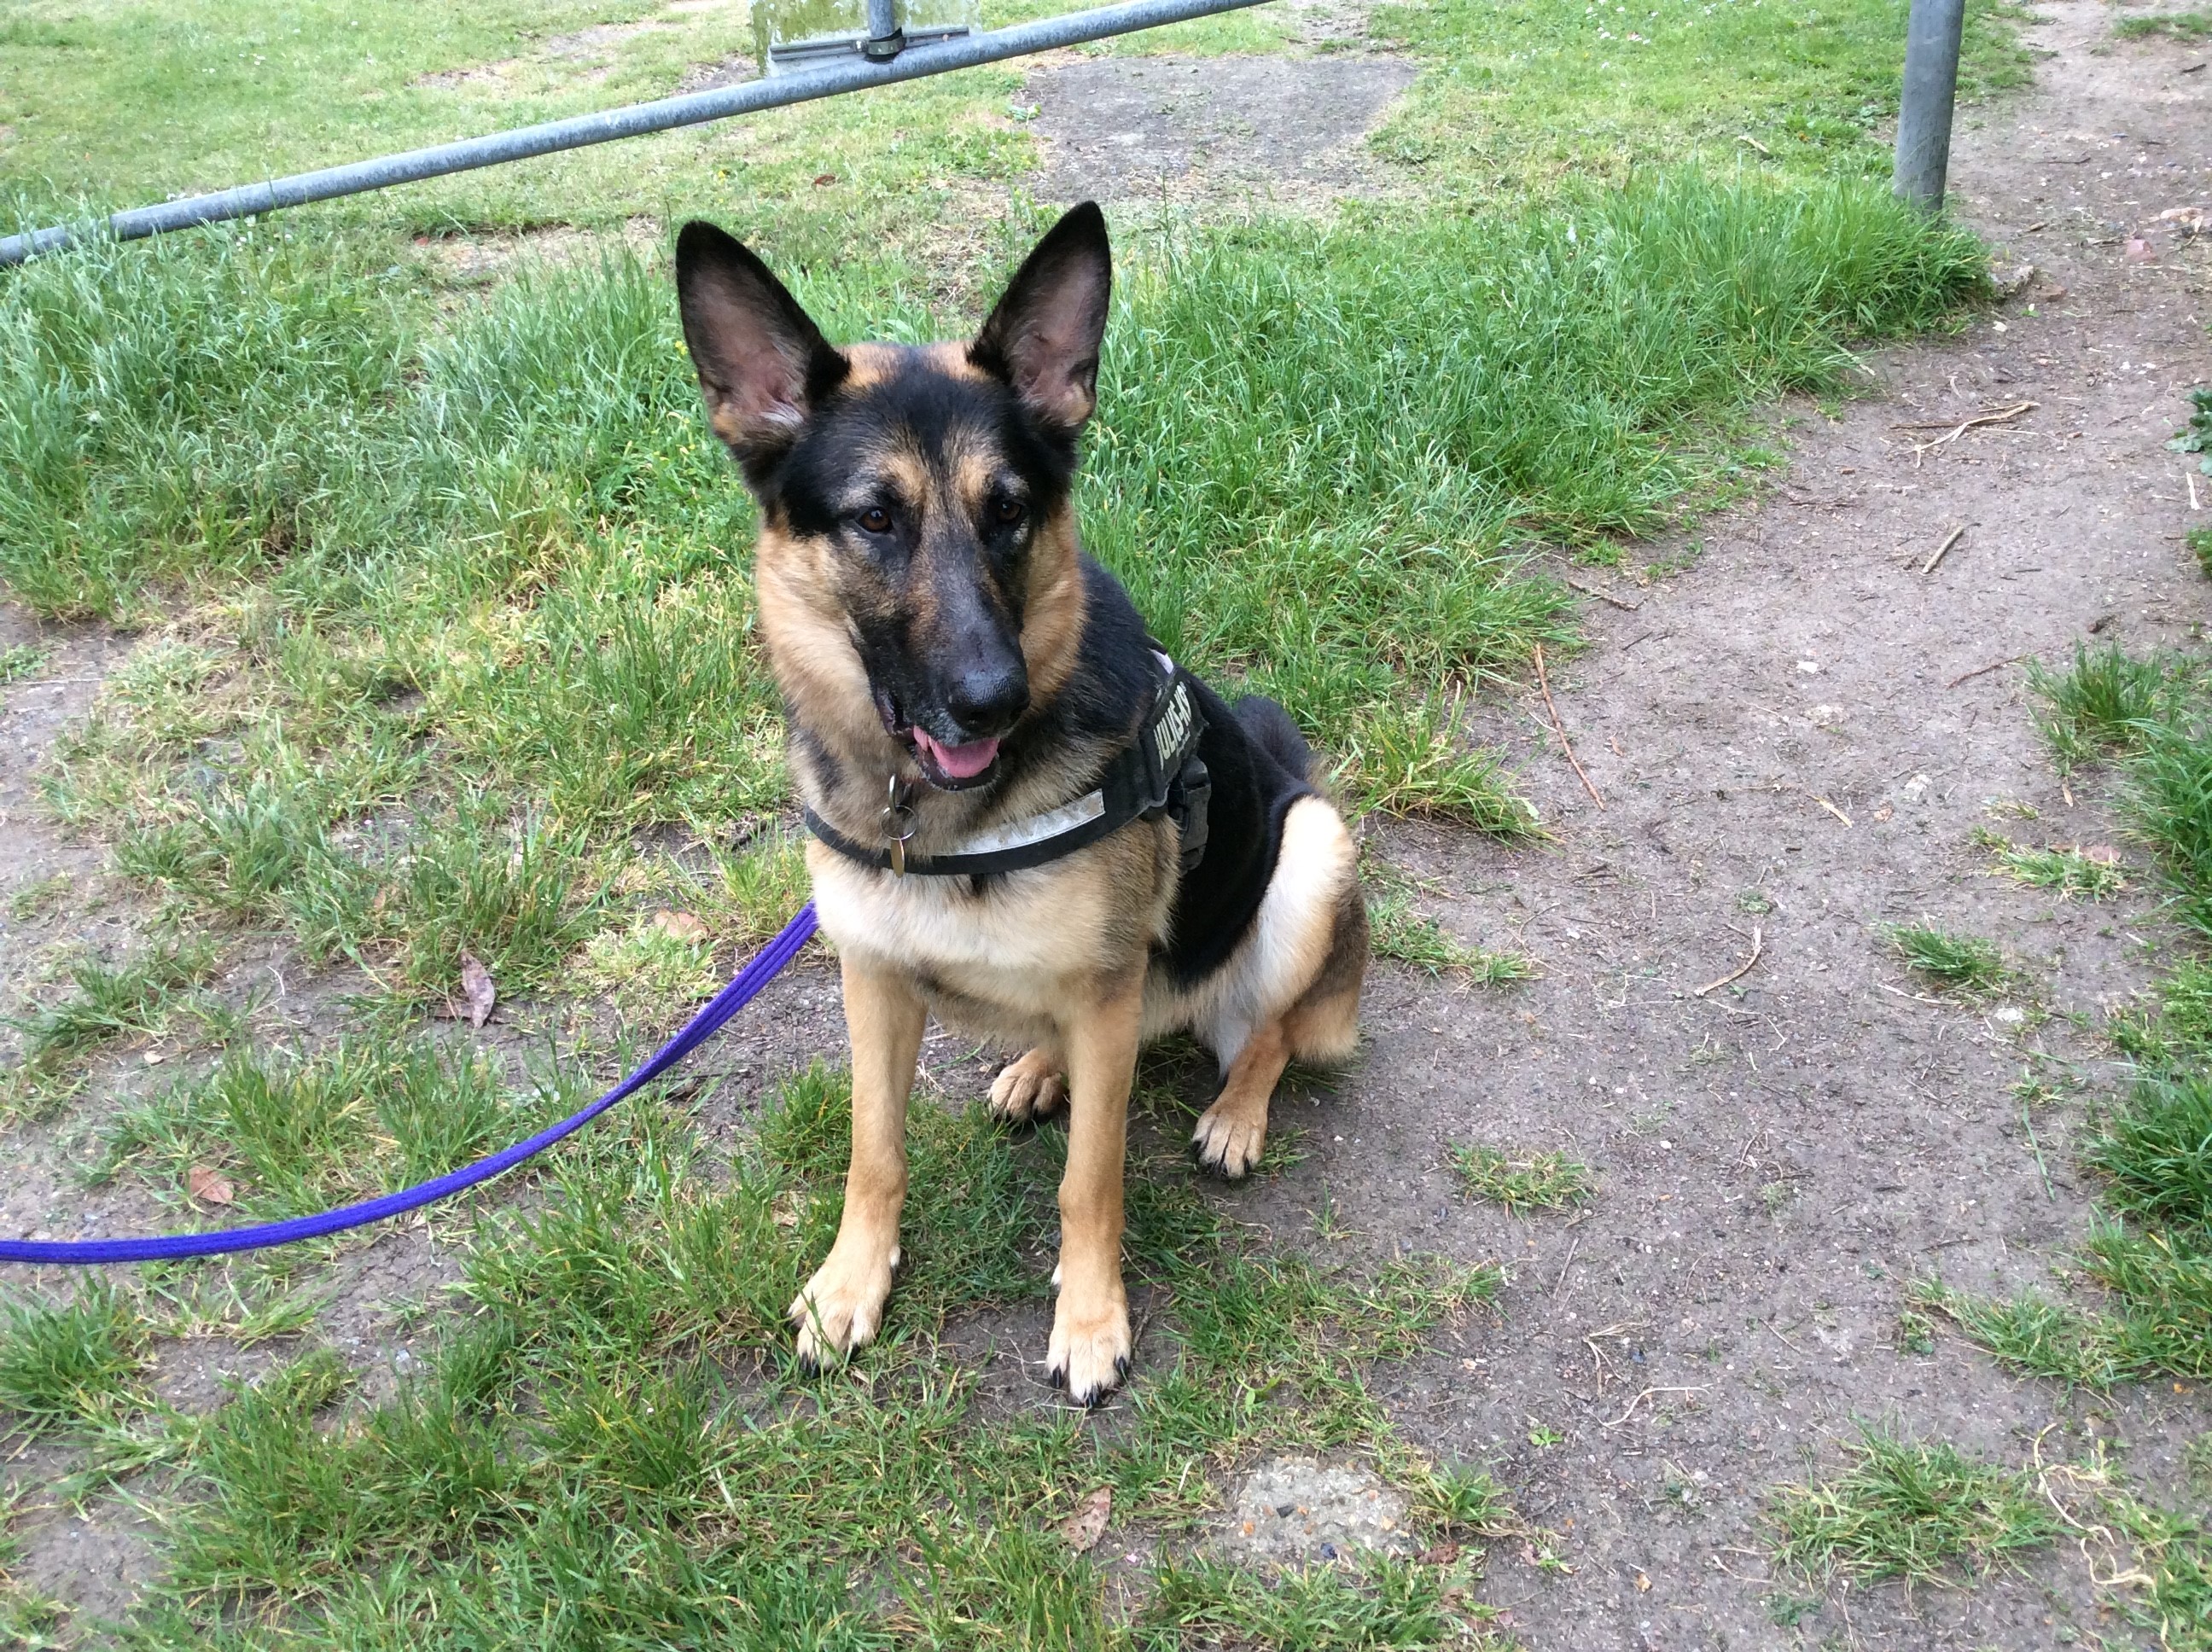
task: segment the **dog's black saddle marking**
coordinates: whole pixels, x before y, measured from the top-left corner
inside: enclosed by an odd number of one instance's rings
[[[1186,872],[1196,868],[1206,848],[1211,776],[1196,750],[1206,725],[1190,674],[1155,648],[1160,677],[1152,707],[1133,744],[1115,759],[1095,787],[1066,805],[990,829],[945,853],[927,858],[907,851],[902,841],[889,848],[872,848],[843,835],[807,807],[801,811],[807,829],[831,849],[865,865],[918,876],[978,876],[1030,869],[1067,856],[1138,819],[1173,818],[1181,830],[1181,865]]]

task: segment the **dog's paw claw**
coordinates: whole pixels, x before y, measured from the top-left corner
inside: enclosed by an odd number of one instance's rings
[[[890,1259],[860,1264],[848,1264],[833,1254],[791,1305],[787,1315],[797,1327],[798,1357],[802,1369],[812,1375],[838,1363],[873,1339],[880,1326],[896,1253]]]
[[[1200,1168],[1234,1181],[1246,1175],[1261,1159],[1266,1139],[1265,1118],[1255,1123],[1224,1112],[1218,1103],[1200,1118],[1194,1132],[1193,1145]]]
[[[1057,1061],[1034,1048],[1006,1066],[994,1079],[989,1095],[989,1108],[994,1117],[1006,1123],[1018,1125],[1053,1114],[1065,1105],[1067,1094],[1066,1078]]]
[[[1119,1302],[1101,1314],[1079,1316],[1066,1310],[1064,1297],[1062,1308],[1055,1315],[1047,1368],[1056,1385],[1063,1388],[1074,1403],[1092,1409],[1104,1403],[1127,1376],[1132,1355],[1132,1340],[1126,1304]]]

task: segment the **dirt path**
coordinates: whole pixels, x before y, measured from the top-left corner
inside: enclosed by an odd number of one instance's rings
[[[2063,1417],[2121,1442],[2126,1471],[2179,1506],[2180,1446],[2212,1424],[2197,1390],[2063,1400],[1947,1338],[1931,1358],[1899,1351],[1895,1321],[1906,1282],[1924,1274],[1996,1292],[2048,1281],[2049,1261],[2083,1230],[2093,1189],[2075,1170],[2067,1133],[2108,1075],[2101,1039],[2074,1029],[2142,984],[2146,884],[2110,905],[2064,904],[1990,878],[1969,835],[1978,823],[2033,843],[2116,843],[2111,814],[2084,794],[2069,803],[2033,733],[2021,667],[1975,671],[2030,652],[2054,662],[2091,631],[2136,650],[2201,641],[2209,589],[2185,548],[2185,461],[2162,446],[2187,414],[2179,392],[2212,378],[2212,243],[2180,247],[2160,210],[2212,203],[2212,92],[2201,46],[2104,44],[2112,14],[2094,0],[2047,7],[2036,94],[1961,133],[1954,185],[1967,221],[2040,273],[2027,292],[1954,342],[1899,350],[1874,363],[1882,389],[1829,419],[1797,409],[1787,481],[1767,504],[1705,524],[1696,566],[1647,590],[1611,581],[1634,610],[1592,604],[1593,647],[1565,670],[1559,712],[1606,808],[1595,808],[1525,704],[1498,727],[1559,841],[1540,855],[1409,827],[1389,833],[1390,851],[1459,894],[1439,908],[1468,939],[1525,948],[1547,975],[1519,993],[1460,994],[1389,976],[1371,1000],[1374,1050],[1281,1201],[1334,1198],[1336,1220],[1372,1242],[1501,1257],[1513,1270],[1497,1326],[1474,1329],[1397,1396],[1414,1438],[1492,1461],[1534,1518],[1567,1533],[1565,1577],[1494,1559],[1489,1590],[1532,1648],[1599,1649],[1815,1643],[1837,1632],[1863,1646],[2049,1646],[2100,1625],[2075,1556],[1960,1594],[1856,1589],[1785,1631],[1771,1614],[1759,1500],[1866,1418],[2024,1461],[2032,1435]],[[1449,1140],[1568,1150],[1597,1168],[1601,1191],[1585,1218],[1519,1221],[1467,1209],[1440,1164]],[[1922,916],[1999,940],[2031,985],[1991,1011],[1929,1001],[1883,951],[1875,926]],[[2039,1050],[2070,1063],[2089,1088],[2037,1123],[2048,1187],[2008,1090]],[[2032,410],[1916,456],[1951,421],[2027,401]],[[1729,988],[1693,995],[1748,957],[1758,933],[1759,962]],[[2039,818],[1993,817],[1996,799],[2032,805]],[[1959,525],[1966,531],[1932,574],[1922,565]],[[2149,234],[2154,262],[2125,257],[2135,234]]]

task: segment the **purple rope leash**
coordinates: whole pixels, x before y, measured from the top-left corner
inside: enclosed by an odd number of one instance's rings
[[[157,1260],[267,1248],[344,1230],[411,1212],[492,1179],[571,1134],[669,1069],[712,1037],[786,967],[815,932],[817,919],[811,901],[660,1049],[614,1088],[575,1114],[492,1156],[405,1190],[318,1214],[241,1229],[131,1239],[70,1242],[0,1240],[0,1261],[45,1264],[88,1265]]]

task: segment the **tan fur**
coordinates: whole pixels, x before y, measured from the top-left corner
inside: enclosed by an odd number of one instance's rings
[[[843,961],[844,999],[853,1057],[853,1150],[839,1231],[828,1258],[791,1306],[801,1360],[817,1365],[873,1339],[899,1260],[898,1223],[907,1185],[904,1135],[907,1107],[925,1020],[924,1005],[900,976],[851,958]]]
[[[1085,612],[1085,598],[1079,562],[1078,544],[1072,513],[1064,512],[1052,520],[1039,525],[1032,546],[1022,647],[1034,696],[1040,704],[1057,695],[1074,670]]]
[[[843,347],[840,352],[849,364],[849,371],[842,388],[849,394],[881,383],[891,376],[905,352],[899,346],[865,342]]]

